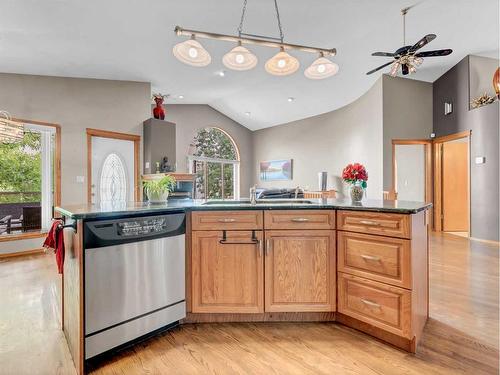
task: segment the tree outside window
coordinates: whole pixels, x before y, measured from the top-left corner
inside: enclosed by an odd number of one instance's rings
[[[191,148],[194,150],[189,158],[191,171],[196,174],[195,198],[206,199],[234,199],[237,191],[238,182],[237,177],[239,169],[239,160],[238,151],[235,144],[228,134],[217,128],[204,128],[199,131],[194,138]]]

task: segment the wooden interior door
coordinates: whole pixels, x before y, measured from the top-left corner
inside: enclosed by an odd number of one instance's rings
[[[443,231],[465,232],[469,232],[469,184],[468,171],[469,167],[468,146],[468,142],[458,142],[444,142],[442,148],[442,219]]]
[[[330,230],[272,230],[266,232],[265,283],[265,312],[328,312],[335,311],[336,300],[335,237],[335,232]]]
[[[192,238],[192,313],[262,313],[264,309],[263,297],[264,283],[264,260],[262,242],[262,231],[254,231],[259,242],[255,244],[251,243],[252,231],[227,231],[227,244],[220,243],[223,238],[223,231],[193,231]]]

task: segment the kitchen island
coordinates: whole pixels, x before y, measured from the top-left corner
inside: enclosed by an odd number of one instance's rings
[[[160,205],[149,205],[141,202],[111,206],[70,206],[57,208],[69,225],[74,224],[76,231],[66,229],[65,236],[67,256],[64,267],[63,290],[63,328],[78,371],[84,373],[85,354],[85,301],[89,299],[85,286],[85,223],[93,221],[109,222],[115,220],[156,217],[170,213],[185,213],[185,280],[178,281],[185,284],[185,316],[179,323],[262,321],[335,321],[365,332],[409,352],[414,352],[428,316],[428,204],[416,202],[367,200],[357,205],[348,200],[324,199],[258,201],[253,205],[246,201],[173,201]]]

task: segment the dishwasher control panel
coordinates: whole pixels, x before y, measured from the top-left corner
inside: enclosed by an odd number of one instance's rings
[[[185,212],[173,212],[161,215],[133,217],[117,219],[88,221],[84,222],[84,248],[94,248],[117,245],[124,243],[137,242],[146,240],[185,234]]]
[[[121,222],[117,223],[118,235],[126,237],[131,236],[135,236],[148,234],[155,233],[160,233],[164,231],[167,225],[166,217],[155,217],[153,218],[146,218],[140,219]]]

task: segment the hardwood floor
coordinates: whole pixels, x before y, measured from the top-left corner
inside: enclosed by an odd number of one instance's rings
[[[416,374],[498,374],[499,304],[499,246],[447,234],[432,234],[431,242],[430,316],[417,355],[412,355],[389,346],[367,335],[334,323],[239,323],[186,325],[139,344],[116,355],[92,364],[90,370],[96,374],[270,374]],[[57,300],[58,276],[51,256],[42,255],[8,260],[0,263],[0,374],[75,374],[74,368],[60,328],[59,309]]]

